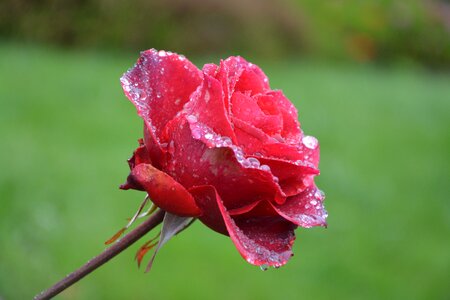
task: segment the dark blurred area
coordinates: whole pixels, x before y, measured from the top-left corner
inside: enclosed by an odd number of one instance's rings
[[[284,0],[280,1],[266,0],[230,0],[226,1],[214,0],[152,0],[119,1],[115,0],[44,0],[40,1],[18,0],[2,0],[0,4],[0,38],[4,40],[28,41],[80,48],[106,48],[135,51],[150,48],[168,49],[190,55],[233,54],[279,59],[286,57],[311,57],[323,60],[393,62],[397,61],[414,62],[435,68],[450,69],[450,1],[431,0],[342,1]]]

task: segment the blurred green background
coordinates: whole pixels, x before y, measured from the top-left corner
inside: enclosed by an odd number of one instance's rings
[[[145,238],[95,272],[60,295],[61,299],[450,299],[450,68],[450,5],[448,1],[228,1],[89,1],[47,1],[3,0],[0,7],[0,299],[29,299],[103,250],[103,242],[122,226],[144,198],[142,193],[117,189],[129,172],[126,162],[142,132],[142,124],[133,107],[124,97],[118,79],[137,59],[139,51],[153,47],[187,54],[199,67],[227,55],[240,54],[262,67],[271,80],[271,86],[282,90],[297,106],[303,129],[321,141],[321,174],[316,180],[327,196],[326,205],[329,212],[329,229],[298,229],[293,258],[285,267],[263,271],[246,263],[240,256],[230,240],[197,223],[168,243],[159,254],[151,272],[146,274],[136,266],[133,256]]]

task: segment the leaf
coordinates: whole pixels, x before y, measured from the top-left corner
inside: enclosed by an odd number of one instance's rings
[[[109,245],[113,243],[121,237],[124,233],[135,221],[140,215],[143,209],[149,201],[148,195],[147,195],[144,200],[139,207],[137,211],[134,216],[130,219],[129,220],[128,224],[113,235],[110,239],[105,242],[105,245]],[[152,212],[156,209],[154,209],[152,211],[153,206],[148,210]]]
[[[182,217],[166,212],[163,222],[161,232],[160,240],[150,261],[148,264],[145,272],[148,272],[151,268],[156,255],[161,247],[166,243],[174,236],[189,226],[195,219],[191,217]]]
[[[126,226],[126,228],[129,228],[135,221],[139,216],[141,213],[143,209],[149,201],[149,198],[147,194],[143,202],[142,202],[134,216],[133,216],[129,222]]]
[[[135,259],[137,260],[138,266],[139,267],[140,267],[142,259],[143,259],[147,252],[157,245],[158,242],[156,242],[152,244],[149,244],[154,240],[152,239],[144,244],[142,247],[140,247],[136,254]]]
[[[124,227],[114,234],[111,238],[106,241],[105,240],[105,245],[108,245],[114,243],[117,239],[121,237],[126,230],[127,228],[128,227]]]

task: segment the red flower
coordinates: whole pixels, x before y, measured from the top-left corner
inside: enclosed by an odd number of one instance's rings
[[[120,78],[126,95],[136,107],[139,115],[144,119],[144,138],[129,161],[131,171],[126,183],[121,188],[142,190],[147,192],[153,202],[162,209],[175,215],[196,217],[213,230],[230,236],[242,256],[250,263],[255,265],[282,266],[292,255],[291,249],[295,238],[294,231],[296,227],[326,226],[327,214],[322,204],[324,196],[314,183],[314,176],[318,175],[319,149],[317,138],[303,135],[297,117],[297,110],[281,91],[271,90],[267,78],[260,68],[239,57],[231,57],[220,62],[220,65],[206,64],[201,71],[181,55],[152,49],[142,52],[136,65]]]

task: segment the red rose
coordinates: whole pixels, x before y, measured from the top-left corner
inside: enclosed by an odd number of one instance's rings
[[[281,91],[271,90],[267,78],[260,68],[239,57],[231,57],[220,62],[220,65],[206,64],[201,71],[181,55],[152,49],[142,53],[136,65],[120,78],[126,95],[136,107],[139,115],[144,119],[144,138],[129,161],[131,172],[123,189],[145,190],[158,207],[175,215],[196,217],[213,230],[230,236],[242,256],[250,263],[255,265],[282,266],[293,255],[291,250],[295,237],[293,230],[297,227],[325,226],[327,214],[322,204],[324,196],[314,183],[314,176],[318,175],[319,151],[318,140],[311,136],[303,136],[297,117],[297,110]]]

